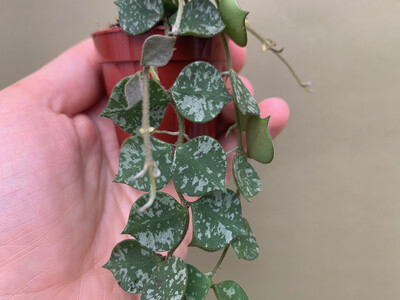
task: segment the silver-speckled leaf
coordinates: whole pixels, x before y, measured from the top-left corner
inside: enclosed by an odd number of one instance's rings
[[[172,37],[160,35],[152,35],[146,39],[143,45],[142,55],[141,60],[141,64],[144,66],[150,66],[161,67],[166,65],[170,60],[173,54],[175,41],[176,41],[176,37]]]
[[[233,176],[236,184],[239,190],[241,195],[247,199],[254,196],[260,192],[261,188],[261,182],[260,178],[255,170],[248,161],[245,154],[238,154],[233,157],[232,168]]]
[[[192,0],[191,2],[187,3],[184,7],[183,15],[178,34],[181,35],[191,35],[201,37],[211,37],[216,35],[221,32],[225,29],[225,25],[216,7],[208,0]],[[174,24],[176,19],[176,12],[169,20],[170,24]]]
[[[130,79],[134,76],[139,76],[138,73],[132,76],[129,76],[121,80],[114,88],[110,97],[108,105],[102,113],[101,116],[106,117],[112,120],[123,130],[132,135],[139,135],[139,129],[141,128],[142,116],[142,101],[140,101],[131,108],[127,110],[128,104],[125,94],[125,86]],[[150,101],[150,125],[155,128],[159,126],[164,116],[165,112],[170,100],[170,98],[166,91],[154,80],[150,79],[149,83]]]
[[[228,93],[220,73],[211,64],[201,61],[197,61],[185,67],[179,75],[173,86],[171,87],[170,91],[180,113],[182,115],[187,119],[193,122],[200,123],[208,122],[216,117],[221,111],[224,106],[232,100],[232,96]]]
[[[208,136],[201,136],[191,140],[177,148],[174,155],[173,180],[177,189],[184,194],[190,196],[200,196],[215,191],[226,191],[225,182],[225,177],[227,164],[225,152],[220,144],[214,139]]]
[[[103,267],[109,269],[113,274],[116,280],[121,287],[121,288],[130,293],[139,293],[143,291],[144,286],[146,286],[153,272],[156,268],[157,264],[161,262],[162,258],[160,256],[139,244],[136,240],[128,239],[117,244],[113,250],[110,259]]]
[[[212,250],[217,250],[222,248],[229,244],[236,236],[246,234],[242,221],[242,213],[240,200],[236,194],[231,190],[227,190],[227,193],[216,192],[202,197],[192,204],[193,228],[193,234],[196,236],[197,240],[204,248]]]
[[[195,267],[187,263],[188,275],[188,283],[185,295],[184,294],[183,300],[202,300],[206,299],[206,295],[212,284],[211,279],[202,273]]]
[[[213,288],[216,295],[219,300],[247,300],[249,299],[242,287],[240,285],[233,281],[224,281],[214,286]]]
[[[130,79],[126,84],[124,90],[124,92],[127,104],[126,110],[130,109],[140,101],[143,99],[142,86],[142,78],[141,73],[137,73],[132,77]]]
[[[166,262],[162,263],[157,266],[157,270],[155,271],[150,279],[150,283],[146,286],[141,297],[141,300],[181,300],[185,292],[187,286],[188,278],[188,271],[186,265],[183,260],[177,257],[173,257]]]
[[[120,26],[122,30],[129,34],[136,35],[146,32],[162,19],[164,11],[163,2],[162,0],[117,0],[115,3],[118,9]]]
[[[184,233],[185,225],[185,221],[188,216],[187,210],[176,201],[176,200],[166,193],[158,192],[155,201],[152,206],[143,212],[139,212],[139,209],[146,204],[149,199],[149,194],[146,194],[139,198],[132,206],[127,224],[122,233],[125,234],[129,234],[136,238],[141,244],[150,249],[158,252],[167,251],[171,249],[179,243]]]
[[[259,247],[250,226],[248,222],[244,217],[243,220],[243,225],[245,229],[247,234],[242,236],[239,236],[234,239],[231,244],[235,252],[240,259],[250,260],[255,260],[259,255]]]
[[[234,99],[239,109],[244,115],[260,115],[260,110],[256,100],[253,97],[235,71],[231,69],[230,71],[229,71]]]
[[[269,163],[273,160],[274,154],[274,149],[272,139],[269,133],[268,127],[269,117],[263,119],[257,116],[252,116],[247,120],[246,135],[247,153],[248,157],[252,158],[257,161],[264,164]]]
[[[134,179],[135,176],[143,169],[145,160],[145,152],[143,142],[143,138],[138,136],[132,137],[125,140],[121,147],[119,157],[119,170],[117,176],[114,180],[114,182],[123,183],[127,184],[141,191],[149,191],[151,187],[149,177],[147,173],[142,177]],[[164,187],[170,180],[172,176],[172,172],[173,146],[170,144],[151,137],[151,146],[153,158],[162,174],[156,178],[156,185],[158,190]]]

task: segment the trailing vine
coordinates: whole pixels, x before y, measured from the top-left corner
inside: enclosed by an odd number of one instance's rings
[[[232,67],[227,37],[242,47],[247,44],[247,30],[262,41],[264,50],[271,50],[284,62],[301,85],[305,86],[269,40],[265,40],[245,23],[248,12],[242,11],[235,0],[217,0],[214,4],[208,0],[117,0],[120,27],[128,34],[137,35],[148,31],[160,23],[164,25],[165,35],[150,35],[143,44],[141,63],[144,69],[123,79],[115,87],[102,116],[112,119],[118,126],[131,135],[121,146],[118,173],[114,181],[127,184],[146,193],[133,204],[124,233],[130,235],[136,239],[126,239],[115,246],[109,260],[104,266],[111,271],[121,288],[130,293],[142,293],[141,299],[204,299],[211,288],[219,299],[249,299],[240,285],[232,281],[214,283],[213,278],[231,246],[239,259],[252,260],[258,258],[259,248],[248,221],[242,217],[241,199],[248,200],[261,191],[261,180],[250,163],[249,158],[264,164],[271,162],[274,155],[274,149],[268,130],[269,117],[263,119],[256,101]],[[171,88],[167,90],[162,86],[156,69],[167,65],[173,56],[176,40],[182,35],[192,35],[197,37],[208,38],[220,35],[224,45],[228,70],[218,70],[212,65],[203,61],[196,61],[189,64],[181,71]],[[224,107],[233,100],[235,123],[226,134],[237,128],[237,146],[226,152],[217,140],[209,136],[189,137],[185,131],[185,119],[194,123],[206,123],[216,118]],[[190,223],[193,228],[192,247],[198,247],[207,251],[222,251],[221,257],[210,272],[203,273],[173,254],[186,237]],[[170,103],[174,109],[179,123],[179,131],[157,130]],[[235,153],[232,164],[233,177],[237,188],[236,192],[226,188],[225,179],[227,164],[227,155],[231,153]],[[177,136],[177,140],[173,145],[151,136],[155,133]],[[161,191],[171,180],[179,199]],[[228,92],[225,81],[229,77],[232,93]],[[189,203],[184,196],[201,197]],[[246,134],[246,146],[241,134]]]

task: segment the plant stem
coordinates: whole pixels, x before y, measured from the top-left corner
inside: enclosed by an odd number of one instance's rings
[[[226,56],[227,63],[229,71],[229,76],[231,84],[232,92],[234,99],[234,104],[235,120],[237,131],[237,137],[238,147],[237,152],[239,153],[243,153],[244,151],[242,136],[242,128],[241,128],[239,112],[236,102],[236,98],[235,94],[234,87],[232,84],[232,79],[230,73],[231,72],[233,72],[230,53],[228,44],[226,39],[223,33],[221,34],[224,45]]]
[[[144,206],[139,209],[140,212],[142,212],[149,208],[153,203],[155,199],[156,195],[156,190],[155,173],[159,172],[155,162],[153,159],[152,155],[150,137],[150,133],[155,129],[150,127],[150,116],[149,111],[150,111],[149,88],[149,71],[150,67],[145,66],[143,70],[143,97],[142,120],[142,127],[139,132],[142,134],[145,152],[145,157],[144,170],[147,170],[149,177],[151,185],[150,197],[148,201]]]
[[[178,8],[177,15],[175,22],[172,28],[171,33],[172,35],[176,35],[178,34],[181,22],[183,13],[183,8],[185,4],[184,0],[179,0],[179,4]]]
[[[182,116],[179,112],[174,100],[172,100],[171,103],[176,113],[178,121],[179,126],[179,130],[178,139],[176,145],[177,146],[181,145],[186,134],[185,133],[185,125],[184,120]]]
[[[277,44],[273,41],[269,39],[265,39],[258,33],[252,28],[248,22],[246,22],[246,29],[262,43],[262,50],[265,52],[269,50],[271,50],[273,54],[277,56],[280,60],[288,69],[299,85],[307,91],[311,93],[314,92],[310,88],[311,83],[309,82],[303,82],[299,77],[291,66],[283,57],[280,53],[281,53],[283,49],[281,50],[274,49],[275,45]]]
[[[229,243],[224,249],[217,263],[211,272],[211,277],[213,277],[216,273],[223,261],[226,255],[230,245]]]

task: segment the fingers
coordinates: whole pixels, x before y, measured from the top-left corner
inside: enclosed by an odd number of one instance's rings
[[[290,114],[290,110],[288,104],[283,100],[279,98],[273,97],[275,98],[269,98],[259,103],[260,111],[261,111],[260,116],[264,118],[271,115],[268,126],[271,137],[274,138],[283,130],[287,123],[289,119]]]
[[[239,73],[241,71],[245,64],[246,58],[246,49],[245,47],[241,47],[237,45],[231,40],[230,39],[228,44],[231,56],[232,64],[232,68],[236,71],[234,72]]]
[[[37,108],[46,108],[58,113],[63,113],[69,115],[75,115],[91,107],[104,93],[102,85],[101,71],[98,62],[97,53],[91,40],[87,40],[70,49],[36,72],[11,86],[4,91],[7,95],[22,101],[21,105]]]

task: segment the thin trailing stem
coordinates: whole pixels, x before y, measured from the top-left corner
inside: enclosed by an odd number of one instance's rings
[[[213,277],[215,275],[223,261],[228,251],[230,244],[228,244],[224,249],[217,263],[211,272],[211,277]]]
[[[147,170],[151,185],[150,196],[148,202],[138,210],[142,212],[149,208],[153,204],[156,197],[156,184],[155,177],[159,176],[160,172],[153,158],[151,149],[150,134],[155,129],[150,126],[150,116],[149,111],[150,111],[149,88],[149,71],[150,67],[145,66],[143,70],[143,96],[142,119],[142,127],[139,132],[142,134],[145,152],[145,160],[144,167],[143,171]]]
[[[176,35],[178,34],[181,22],[183,13],[183,9],[185,4],[184,0],[179,0],[178,10],[177,12],[177,16],[174,24],[172,28],[171,33],[172,35]]]
[[[175,136],[179,136],[180,134],[179,130],[178,132],[174,132],[163,130],[156,130],[151,133],[164,134]],[[188,135],[184,133],[183,135],[186,140],[190,140],[190,139]]]
[[[233,85],[232,84],[232,79],[229,73],[230,80],[232,87],[232,92],[234,99],[235,122],[237,130],[237,144],[238,142],[237,148],[238,146],[237,152],[239,153],[243,153],[244,151],[242,136],[242,130],[240,122],[239,111],[236,102],[235,94]],[[224,45],[226,56],[227,63],[229,71],[232,71],[232,66],[230,53],[228,44],[224,34],[221,34],[221,35]]]
[[[249,32],[255,37],[262,43],[262,48],[263,52],[270,50],[288,69],[299,85],[307,91],[311,93],[313,92],[311,88],[310,89],[311,83],[312,82],[303,82],[294,70],[292,66],[285,60],[281,54],[283,50],[284,49],[275,49],[276,44],[273,40],[263,38],[263,37],[250,26],[249,22],[246,21],[246,28],[248,32]]]

